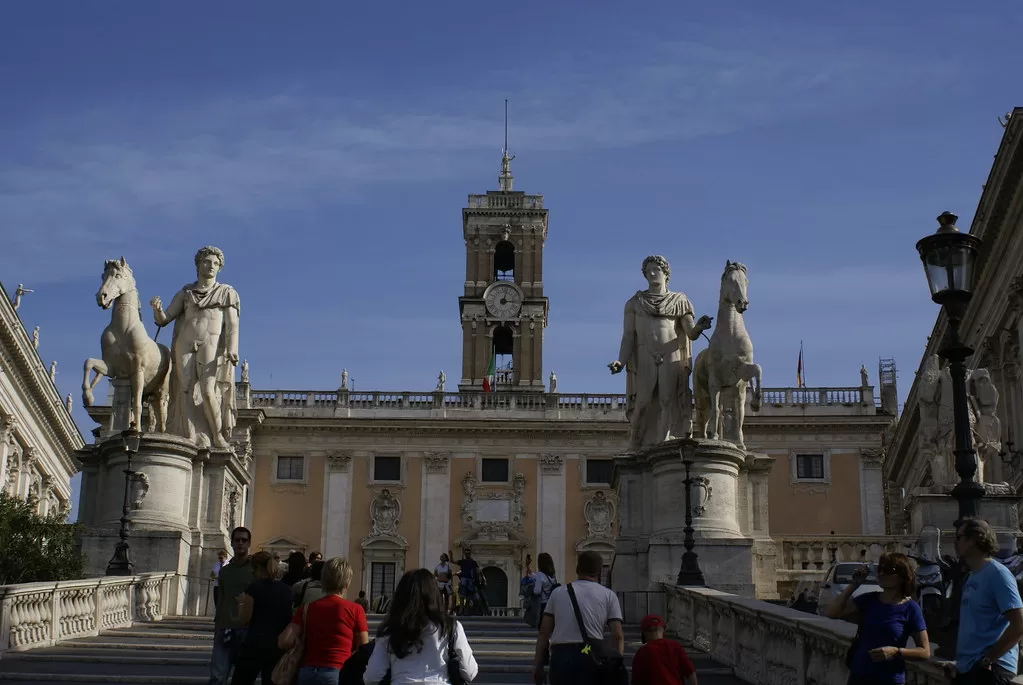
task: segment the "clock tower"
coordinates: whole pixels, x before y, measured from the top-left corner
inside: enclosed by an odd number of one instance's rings
[[[548,313],[548,299],[544,296],[542,275],[543,253],[548,223],[548,210],[543,208],[543,196],[514,191],[507,146],[503,155],[498,190],[468,197],[468,207],[463,209],[463,232],[466,249],[466,272],[463,295],[459,299],[463,341],[462,371],[459,390],[481,390],[492,361],[495,367],[494,388],[496,392],[542,392],[544,388],[542,344]]]

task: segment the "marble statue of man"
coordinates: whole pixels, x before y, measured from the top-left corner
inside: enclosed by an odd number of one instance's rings
[[[195,441],[202,447],[213,446],[227,450],[236,421],[234,370],[238,363],[238,343],[240,308],[240,296],[231,286],[217,282],[217,276],[224,266],[224,253],[216,247],[208,246],[199,250],[194,258],[198,280],[185,286],[175,295],[166,312],[159,297],[151,299],[155,323],[161,327],[175,321],[172,343],[173,372],[169,413],[169,431]]]
[[[52,360],[49,369],[49,377],[51,381],[55,382],[57,371],[57,360]]]
[[[643,261],[642,270],[648,282],[648,289],[636,293],[625,305],[623,332],[618,359],[608,365],[613,375],[626,370],[627,416],[630,422],[630,448],[635,450],[661,443],[671,437],[680,437],[692,431],[692,402],[689,382],[692,366],[691,342],[712,326],[712,318],[704,315],[694,322],[694,309],[684,293],[669,291],[670,265],[663,256],[649,256]]]
[[[249,383],[249,365],[247,360],[243,360],[241,367],[241,383]]]
[[[436,392],[445,392],[445,384],[447,379],[446,375],[442,369],[438,375],[438,379],[436,387]]]
[[[19,283],[17,288],[15,291],[15,297],[13,303],[13,307],[16,311],[20,307],[23,296],[26,294],[34,292],[33,290],[24,288],[23,284]]]
[[[32,336],[32,341],[34,349],[38,349],[40,340],[40,327],[35,325]]]
[[[348,383],[349,375],[346,368],[343,367],[341,377],[341,389],[348,390]]]
[[[549,376],[549,392],[553,394],[557,392],[557,377],[552,369]]]
[[[868,373],[865,366],[861,365],[860,374],[861,383],[861,387],[869,387],[869,380]]]

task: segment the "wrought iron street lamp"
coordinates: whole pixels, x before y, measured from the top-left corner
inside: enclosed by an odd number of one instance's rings
[[[834,540],[835,531],[831,531],[830,533],[832,537],[828,545],[828,549],[830,553],[830,561],[831,565],[835,565],[837,562],[837,553],[839,546]]]
[[[681,458],[685,468],[685,514],[684,543],[685,551],[682,557],[681,566],[676,585],[681,586],[704,586],[705,582],[703,574],[698,563],[698,555],[692,550],[695,546],[692,512],[691,492],[692,486],[691,468],[695,462],[696,453],[700,443],[691,437],[681,438],[679,447]]]
[[[129,504],[131,480],[134,474],[132,467],[132,459],[139,449],[142,434],[138,431],[131,428],[121,432],[121,440],[123,449],[127,456],[127,465],[124,471],[125,477],[124,497],[119,532],[120,539],[115,548],[114,554],[108,564],[105,575],[112,576],[120,576],[133,575],[135,570],[128,541],[129,510]]]
[[[944,308],[948,321],[948,332],[939,355],[948,361],[952,384],[955,444],[955,468],[960,480],[951,493],[958,502],[958,519],[955,524],[957,528],[963,519],[978,516],[978,500],[984,496],[984,488],[976,479],[978,464],[972,441],[967,402],[965,361],[973,354],[973,350],[962,342],[959,331],[960,324],[973,294],[976,260],[982,240],[968,233],[961,233],[955,225],[958,218],[955,214],[945,211],[937,218],[940,226],[936,233],[920,240],[916,246],[923,263],[933,301]]]

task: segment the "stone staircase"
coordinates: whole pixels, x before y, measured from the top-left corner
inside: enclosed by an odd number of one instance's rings
[[[66,641],[55,646],[22,652],[7,652],[0,661],[0,684],[48,683],[54,685],[63,683],[205,685],[209,673],[208,666],[212,645],[212,622],[205,618],[168,617],[161,621],[106,631],[95,637]],[[480,685],[530,684],[536,632],[522,624],[521,619],[500,617],[479,618],[474,617],[462,620],[481,670],[475,682]],[[719,667],[706,655],[691,649],[690,654],[696,666],[701,685],[731,685],[743,682],[733,675],[731,669]],[[628,666],[640,642],[638,628],[626,628],[626,658]],[[370,616],[370,634],[374,635],[380,617]]]

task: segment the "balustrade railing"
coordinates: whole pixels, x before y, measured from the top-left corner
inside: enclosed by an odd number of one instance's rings
[[[874,562],[885,552],[897,552],[906,553],[916,549],[917,536],[836,536],[781,536],[775,539],[781,546],[780,572],[811,576],[816,571],[821,579],[832,563],[865,561]]]
[[[533,411],[573,411],[624,412],[626,401],[625,394],[566,394],[535,392],[501,392],[501,384],[511,383],[510,372],[499,372],[497,392],[423,392],[347,391],[250,390],[246,384],[240,384],[239,398],[248,398],[249,406],[255,408],[309,408],[363,410],[385,409],[389,410],[472,409],[522,410]],[[876,406],[872,388],[764,388],[763,393],[763,404],[779,407],[827,407]],[[752,402],[752,394],[748,393],[747,402]]]
[[[712,656],[715,661],[732,668],[735,675],[748,683],[813,683],[817,685],[846,685],[849,675],[844,658],[857,627],[849,622],[826,619],[768,603],[748,599],[706,588],[685,588],[663,584],[666,601],[666,618],[668,632]],[[949,681],[937,662],[907,662],[907,685],[946,685]]]
[[[172,581],[177,574],[171,572],[142,574],[137,576],[96,578],[70,581],[34,583],[0,586],[0,615],[4,616],[0,633],[0,653],[50,646],[65,640],[97,635],[100,631],[129,626],[134,622],[159,621],[171,606]]]
[[[473,209],[543,209],[543,195],[508,194],[495,193],[484,195],[468,195],[468,208]]]

